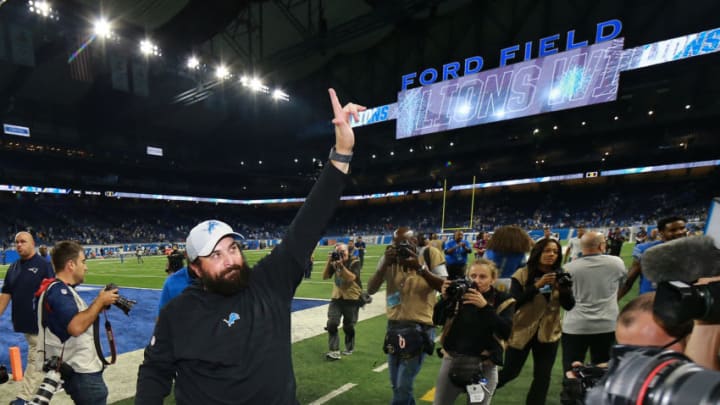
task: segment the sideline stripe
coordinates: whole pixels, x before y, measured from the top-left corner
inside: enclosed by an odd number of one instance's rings
[[[388,368],[389,366],[387,362],[379,366],[372,370],[375,372],[381,372]]]
[[[347,383],[339,388],[312,402],[308,405],[319,405],[323,404],[336,397],[348,391],[358,385],[354,383]]]

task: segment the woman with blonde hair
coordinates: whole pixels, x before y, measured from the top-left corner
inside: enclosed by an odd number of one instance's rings
[[[478,259],[469,268],[467,275],[471,285],[466,290],[462,281],[445,281],[442,289],[443,299],[435,307],[434,322],[444,324],[441,340],[444,353],[441,367],[437,378],[434,405],[453,404],[458,395],[468,392],[468,403],[490,404],[498,379],[497,365],[502,365],[504,340],[510,336],[513,314],[515,310],[514,300],[508,293],[497,291],[493,285],[497,278],[498,271],[494,263],[486,259]]]

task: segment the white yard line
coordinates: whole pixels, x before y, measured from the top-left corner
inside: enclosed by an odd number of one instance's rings
[[[389,364],[386,362],[371,371],[378,372],[378,373],[383,371],[389,368]]]
[[[323,404],[336,397],[348,391],[358,385],[354,383],[347,383],[341,387],[310,403],[309,405],[319,405]]]

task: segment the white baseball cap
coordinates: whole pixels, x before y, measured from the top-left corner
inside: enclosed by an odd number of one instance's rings
[[[186,241],[186,252],[190,262],[194,261],[197,257],[208,256],[220,240],[226,236],[232,236],[237,239],[243,239],[242,235],[233,231],[229,225],[221,221],[215,220],[207,220],[199,224],[192,229],[189,234]]]

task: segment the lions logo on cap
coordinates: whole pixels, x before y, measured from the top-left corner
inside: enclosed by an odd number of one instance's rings
[[[207,229],[209,234],[212,234],[213,231],[218,224],[216,221],[209,221],[208,224],[208,229]]]

